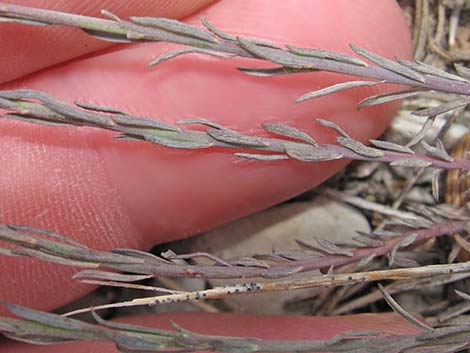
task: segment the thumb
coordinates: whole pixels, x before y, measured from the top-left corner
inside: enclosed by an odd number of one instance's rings
[[[302,163],[294,161],[259,162],[242,162],[219,150],[189,151],[171,150],[141,142],[115,141],[110,133],[91,128],[61,128],[8,121],[0,125],[1,168],[0,173],[0,222],[27,224],[60,232],[95,248],[125,247],[146,248],[155,243],[191,235],[282,201],[318,184],[343,166],[345,162]],[[375,137],[381,133],[394,113],[393,104],[358,111],[355,104],[366,95],[382,93],[385,88],[378,86],[340,93],[294,106],[293,101],[303,93],[345,80],[345,76],[323,73],[302,74],[268,78],[250,77],[237,71],[235,67],[253,64],[248,60],[226,61],[210,57],[192,56],[181,57],[150,70],[145,67],[148,61],[172,47],[161,42],[131,46],[81,60],[48,70],[4,87],[9,89],[21,87],[42,90],[69,102],[78,101],[119,108],[135,115],[157,117],[169,123],[188,117],[204,117],[239,131],[261,134],[260,123],[282,121],[303,129],[321,142],[334,142],[334,136],[312,122],[318,115],[339,124],[354,137],[363,140]],[[195,24],[203,15],[221,29],[234,33],[302,46],[348,52],[348,44],[352,42],[389,57],[410,55],[410,42],[404,18],[395,1],[356,0],[276,1],[265,0],[253,1],[231,0],[216,3],[188,20]],[[8,269],[0,279],[0,289],[3,299],[45,309],[56,307],[85,293],[89,289],[70,282],[70,269],[16,259],[0,258],[0,269]]]

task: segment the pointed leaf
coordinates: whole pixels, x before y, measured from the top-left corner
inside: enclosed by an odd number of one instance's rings
[[[384,68],[397,74],[418,82],[422,83],[426,82],[424,76],[414,70],[409,68],[394,61],[385,58],[353,44],[350,44],[351,49],[359,55]]]
[[[217,43],[217,39],[213,37],[211,33],[206,31],[202,29],[185,23],[177,20],[167,18],[145,17],[139,17],[131,16],[130,19],[133,22],[140,25],[150,27],[155,27],[167,31],[187,36],[206,41],[212,43]]]
[[[379,82],[369,81],[351,81],[337,84],[318,90],[307,93],[303,95],[296,99],[296,102],[299,103],[309,99],[317,98],[323,96],[336,92],[348,89],[365,86],[377,85]]]
[[[304,141],[314,146],[318,146],[318,144],[310,135],[303,131],[280,122],[275,122],[273,123],[266,123],[262,124],[263,128],[268,131],[272,133]]]
[[[382,104],[396,100],[400,100],[406,98],[418,95],[427,91],[423,90],[405,90],[407,91],[402,91],[384,94],[372,96],[365,99],[359,102],[358,107],[359,109],[364,107],[377,105]]]

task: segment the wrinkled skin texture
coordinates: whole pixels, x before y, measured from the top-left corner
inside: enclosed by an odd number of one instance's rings
[[[91,128],[54,128],[2,120],[0,127],[0,222],[27,224],[60,232],[89,246],[105,249],[124,247],[147,249],[155,243],[188,236],[278,203],[317,185],[345,165],[346,161],[310,164],[293,161],[260,163],[240,160],[221,150],[189,151],[171,150],[141,142],[127,142],[112,140],[113,133]],[[72,29],[23,27],[15,24],[2,24],[0,35],[2,89],[27,88],[42,90],[70,103],[76,100],[119,108],[138,115],[154,117],[170,123],[188,117],[203,117],[243,132],[269,136],[260,129],[260,123],[282,121],[305,130],[320,142],[334,142],[335,134],[312,121],[317,116],[338,123],[354,137],[364,141],[379,136],[393,115],[395,106],[390,104],[359,111],[355,107],[359,99],[391,89],[383,86],[356,89],[296,105],[294,99],[305,92],[347,80],[341,75],[324,73],[302,74],[271,78],[250,77],[237,71],[236,66],[266,65],[252,60],[223,60],[193,55],[181,57],[150,70],[146,66],[150,59],[176,47],[165,43],[117,46],[91,39]],[[185,21],[196,24],[203,15],[221,29],[236,34],[300,46],[324,48],[352,54],[347,44],[354,43],[388,57],[410,57],[410,41],[404,17],[395,1],[349,0],[285,1],[273,3],[268,0],[249,1],[235,0],[216,2],[194,13],[210,1],[189,2],[143,1],[127,2],[97,1],[87,8],[78,1],[31,1],[17,3],[94,15],[103,7],[123,17],[134,15],[171,16],[179,18],[191,14]],[[72,269],[31,260],[0,257],[0,298],[49,311],[86,293],[91,288],[69,280]],[[70,61],[85,53],[85,57]]]

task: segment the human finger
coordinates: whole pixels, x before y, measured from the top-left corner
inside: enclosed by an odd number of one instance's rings
[[[4,120],[1,125],[0,222],[25,224],[56,231],[95,248],[130,247],[144,250],[153,244],[191,235],[283,201],[316,185],[345,165],[345,161],[310,163],[279,161],[263,163],[242,161],[221,150],[188,151],[172,150],[142,142],[115,141],[111,133],[92,128],[62,128],[31,125]],[[219,59],[196,56],[181,57],[150,70],[145,67],[150,59],[173,47],[161,43],[134,46],[95,56],[57,67],[3,87],[40,89],[68,102],[81,101],[118,108],[137,115],[155,117],[171,123],[189,116],[207,118],[234,130],[267,136],[260,126],[264,122],[281,121],[302,129],[322,143],[335,142],[334,133],[314,122],[312,118],[321,117],[337,123],[355,138],[364,141],[381,133],[393,115],[395,105],[386,105],[358,111],[355,104],[365,96],[382,92],[389,88],[374,86],[340,93],[314,101],[295,105],[294,100],[303,93],[348,79],[342,75],[322,73],[302,74],[268,78],[250,77],[237,71],[236,67],[253,63],[246,60],[223,61]],[[220,28],[239,35],[255,36],[278,42],[348,52],[351,41],[385,56],[409,57],[410,45],[405,20],[395,1],[299,1],[284,2],[231,0],[217,3],[188,21],[194,24],[203,15]],[[1,272],[0,287],[3,299],[42,309],[52,309],[82,295],[90,289],[69,280],[72,270],[31,260],[2,257],[0,261]]]
[[[32,27],[13,23],[1,25],[0,36],[0,45],[2,52],[0,56],[0,83],[4,83],[41,69],[99,50],[112,46],[114,43],[106,42],[90,37],[79,29],[65,28],[56,26],[38,27]],[[212,2],[214,0],[195,0],[191,1],[179,0],[170,1],[160,0],[119,1],[108,0],[90,1],[74,0],[70,1],[54,0],[11,0],[7,3],[92,16],[99,16],[102,9],[107,10],[122,18],[126,18],[131,15],[136,16],[143,16],[166,17],[180,19],[187,16]]]

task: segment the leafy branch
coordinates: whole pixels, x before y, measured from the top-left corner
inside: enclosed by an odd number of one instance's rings
[[[148,66],[153,66],[180,55],[191,53],[203,54],[226,58],[243,57],[267,61],[279,65],[269,69],[250,68],[238,68],[244,73],[260,76],[269,76],[290,73],[321,71],[335,72],[375,80],[373,81],[356,81],[338,84],[328,88],[308,93],[297,99],[299,102],[344,89],[367,85],[390,83],[415,87],[414,91],[402,91],[390,94],[371,97],[360,103],[359,106],[368,106],[406,97],[431,90],[470,96],[469,70],[460,66],[456,66],[459,75],[455,75],[420,62],[397,59],[393,61],[354,45],[350,47],[360,58],[344,54],[318,49],[300,48],[290,45],[282,47],[264,40],[248,38],[225,33],[215,27],[205,19],[202,20],[203,28],[164,18],[144,17],[130,17],[128,22],[103,9],[102,14],[110,19],[99,18],[9,4],[0,2],[0,16],[2,20],[29,25],[60,25],[79,28],[92,36],[106,41],[132,43],[159,41],[169,42],[183,45],[187,47],[163,55],[151,62]],[[463,106],[470,102],[468,98],[453,100],[452,105]],[[436,115],[440,112],[431,108],[418,114]]]
[[[225,58],[243,57],[268,61],[281,66],[267,69],[238,68],[250,75],[266,76],[289,73],[320,71],[343,73],[375,80],[345,82],[304,94],[296,100],[300,102],[350,88],[388,83],[412,86],[413,89],[369,97],[358,104],[359,108],[409,97],[428,91],[440,91],[465,95],[438,106],[414,112],[417,116],[429,116],[431,123],[437,115],[463,107],[470,103],[470,72],[461,66],[456,68],[460,76],[452,74],[425,64],[398,59],[393,61],[353,45],[351,47],[360,58],[325,50],[300,48],[288,44],[283,48],[263,40],[241,37],[222,32],[206,20],[202,20],[203,28],[164,18],[140,17],[130,17],[130,21],[126,21],[103,9],[102,14],[111,19],[105,19],[0,3],[0,16],[2,20],[31,25],[62,25],[80,28],[89,34],[107,41],[130,42],[165,41],[188,46],[163,55],[149,63],[153,66],[182,54],[195,53],[213,55]],[[331,160],[345,158],[358,160],[387,162],[394,166],[415,167],[433,167],[441,169],[469,169],[470,162],[464,159],[454,159],[448,155],[440,141],[434,147],[422,141],[427,123],[422,132],[406,146],[384,141],[370,140],[375,147],[368,147],[350,137],[338,126],[325,120],[317,119],[320,124],[336,130],[338,145],[324,144],[320,145],[305,132],[282,123],[262,124],[267,132],[284,138],[268,138],[245,135],[204,119],[188,119],[178,122],[178,126],[151,119],[133,116],[110,107],[102,107],[76,102],[76,106],[70,106],[41,92],[26,90],[0,92],[0,107],[9,111],[4,118],[51,125],[68,125],[91,126],[121,132],[116,138],[130,140],[140,139],[171,148],[198,149],[213,147],[234,148],[247,151],[234,153],[242,158],[266,161],[292,159],[306,162]],[[181,125],[206,125],[206,131],[181,129]],[[420,155],[410,148],[420,142],[426,153]]]
[[[393,264],[399,250],[428,239],[463,231],[468,228],[469,217],[460,215],[449,208],[416,206],[412,212],[377,210],[396,217],[389,225],[412,228],[411,230],[400,233],[385,229],[382,233],[360,234],[354,238],[360,246],[346,246],[332,243],[324,239],[312,237],[312,241],[297,241],[302,250],[297,253],[277,251],[270,254],[259,254],[252,257],[229,259],[222,259],[210,254],[200,252],[178,255],[170,251],[163,253],[158,256],[132,249],[115,249],[111,251],[102,251],[91,249],[56,233],[26,226],[8,225],[0,225],[0,240],[12,244],[15,248],[0,248],[0,254],[12,256],[26,256],[70,266],[77,266],[89,269],[76,273],[73,278],[89,284],[132,288],[166,293],[162,295],[95,307],[95,310],[108,308],[141,305],[151,305],[201,299],[212,299],[235,295],[329,286],[348,285],[373,281],[396,279],[416,279],[439,275],[465,273],[469,272],[469,263],[383,270],[366,272],[334,274],[334,268],[357,261],[363,266],[375,257],[388,254],[389,258],[389,266]],[[232,285],[194,292],[168,290],[163,288],[135,284],[136,281],[162,276],[180,277],[231,278],[250,278],[261,277],[271,279],[285,277],[301,272],[329,268],[328,275],[298,280],[290,280],[266,283],[254,282]],[[207,265],[193,265],[186,261],[198,257],[204,257],[212,260],[213,264]],[[92,310],[87,308],[68,313],[71,315]],[[106,270],[117,270],[131,274],[120,274]],[[329,189],[323,193],[338,196]],[[349,202],[356,202],[351,199],[345,199]],[[371,205],[361,205],[366,208]]]
[[[380,347],[382,353],[404,352],[409,353],[450,351],[468,346],[469,342],[470,329],[469,325],[460,325],[437,328],[430,328],[422,333],[399,336],[393,336],[374,331],[355,331],[341,333],[329,339],[321,340],[270,340],[250,338],[205,335],[192,332],[172,323],[176,331],[163,330],[121,323],[106,321],[93,312],[97,325],[85,323],[81,321],[53,314],[37,311],[9,303],[2,303],[6,308],[21,319],[0,317],[0,332],[11,338],[36,344],[69,342],[70,341],[110,341],[115,343],[118,349],[124,352],[158,352],[171,350],[177,352],[202,350],[207,351],[230,352],[335,352],[368,353],[372,351],[370,347]]]
[[[392,226],[408,227],[406,231],[398,231],[384,230],[384,233],[360,234],[354,238],[358,246],[347,246],[332,243],[323,239],[313,237],[311,242],[297,240],[303,252],[301,258],[290,252],[277,251],[270,254],[259,254],[245,260],[237,259],[221,259],[211,254],[201,253],[178,255],[172,252],[163,253],[158,256],[131,249],[115,249],[111,251],[102,251],[89,248],[56,233],[26,226],[10,225],[0,225],[0,240],[15,246],[14,248],[0,248],[0,254],[12,256],[27,256],[61,264],[86,268],[102,268],[137,274],[137,277],[126,275],[119,276],[113,272],[99,271],[87,271],[74,275],[79,279],[111,281],[131,282],[142,279],[161,276],[176,277],[195,277],[232,279],[237,278],[281,278],[297,273],[340,266],[361,260],[369,261],[373,258],[390,253],[390,265],[394,262],[395,255],[398,250],[424,240],[464,231],[468,227],[469,218],[452,212],[440,207],[425,207],[414,210],[423,214],[406,213],[400,218],[396,218]],[[198,257],[205,257],[213,261],[211,265],[193,265],[186,261]]]
[[[72,106],[46,94],[38,91],[20,89],[8,91],[0,91],[0,107],[8,111],[0,117],[33,123],[57,126],[87,126],[120,132],[116,138],[122,140],[142,140],[165,147],[181,149],[204,149],[212,147],[243,150],[235,152],[235,155],[242,158],[267,161],[292,159],[305,162],[312,162],[334,160],[344,158],[367,161],[379,161],[389,163],[394,166],[413,167],[433,167],[441,169],[459,169],[470,170],[470,160],[462,158],[454,159],[447,154],[442,145],[432,146],[422,142],[427,152],[426,154],[417,153],[409,147],[384,141],[370,140],[377,148],[367,146],[349,136],[345,131],[335,124],[323,119],[316,119],[317,123],[337,131],[337,144],[319,144],[305,132],[283,123],[266,123],[261,126],[268,132],[283,138],[270,138],[246,135],[205,119],[188,119],[182,120],[173,125],[157,120],[130,115],[125,112],[109,107],[104,107],[77,102]],[[205,131],[180,128],[187,125],[196,125],[205,127]]]
[[[326,340],[284,341],[263,340],[247,338],[200,335],[175,325],[176,332],[109,322],[103,320],[93,312],[97,325],[92,325],[58,315],[35,311],[14,304],[4,303],[5,307],[21,319],[0,317],[0,331],[8,337],[31,343],[56,343],[72,341],[112,341],[122,352],[135,351],[156,352],[171,349],[178,351],[189,350],[205,350],[235,352],[247,352],[322,351],[367,353],[378,344],[384,344],[388,347],[383,352],[432,352],[466,346],[468,342],[469,327],[465,325],[438,328],[422,327],[427,331],[418,335],[390,336],[375,332],[346,332]],[[85,270],[74,276],[85,281],[92,279],[107,285],[130,284],[138,280],[162,274],[160,270],[172,267],[183,276],[203,276],[211,266],[194,266],[182,264],[183,259],[207,254],[189,254],[181,257],[172,253],[164,254],[160,257],[135,250],[119,249],[109,252],[93,250],[55,233],[24,226],[2,225],[0,229],[0,239],[21,247],[0,249],[0,253],[5,255],[34,257],[67,265],[95,268],[101,267],[131,272],[135,274],[123,274],[94,270]],[[171,294],[145,299],[136,299],[132,302],[112,304],[110,306],[155,304],[197,299],[218,298],[232,295],[336,285],[347,285],[367,281],[428,278],[434,276],[451,276],[470,273],[470,263],[453,264],[384,270],[345,274],[333,274],[333,264],[326,275],[312,278],[264,283],[255,282],[216,288],[197,292],[179,292],[154,288]],[[369,257],[381,254],[393,244],[392,253],[415,242],[434,236],[463,230],[468,223],[467,219],[437,207],[433,215],[434,219],[446,216],[447,224],[437,224],[434,228],[413,230],[400,237],[382,241],[375,237],[360,236],[356,239],[369,246],[357,250],[351,249],[353,256],[347,256],[346,250],[328,242],[315,245],[325,252],[342,252],[321,257],[324,261],[320,267],[326,266],[329,260],[340,265],[343,258],[347,263],[355,260],[360,252],[365,250],[362,256],[369,253]],[[212,257],[215,262],[214,266],[227,273],[245,268],[241,265],[231,265],[229,259],[223,260]],[[248,270],[256,270],[256,264],[246,264]],[[415,217],[414,222],[426,222],[426,220]],[[429,208],[421,212],[429,214],[433,208]],[[282,274],[286,276],[294,272],[287,271]],[[273,256],[278,263],[281,256]],[[260,260],[258,266],[268,263]],[[266,271],[270,269],[257,268]]]

